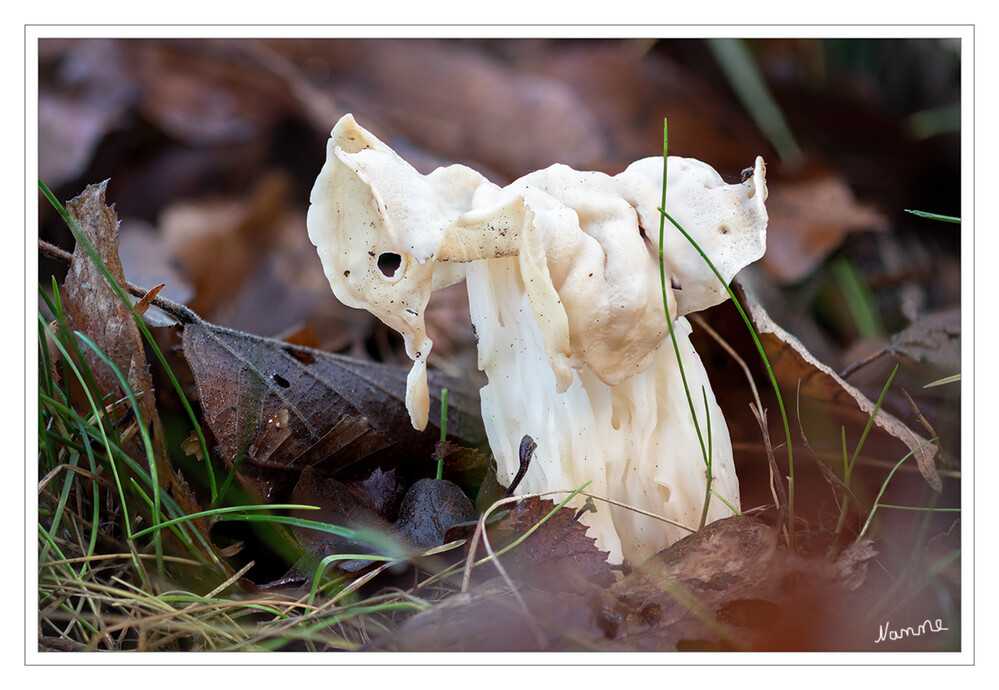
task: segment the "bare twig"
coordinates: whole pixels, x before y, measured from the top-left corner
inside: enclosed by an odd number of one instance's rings
[[[122,287],[132,295],[144,302],[144,308],[152,304],[176,319],[182,324],[193,323],[200,320],[194,312],[182,305],[158,296],[159,287],[148,290],[126,281]],[[40,253],[48,257],[72,265],[73,254],[40,238],[38,244]]]

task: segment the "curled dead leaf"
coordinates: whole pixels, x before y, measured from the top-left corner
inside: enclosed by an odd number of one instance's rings
[[[142,337],[132,312],[109,283],[87,250],[79,243],[74,251],[71,266],[64,283],[64,305],[74,327],[88,336],[124,374],[127,383],[138,399],[140,413],[145,424],[151,423],[156,413],[152,382],[145,356]],[[126,283],[118,251],[118,219],[113,209],[106,205],[107,180],[99,184],[88,186],[80,195],[67,203],[67,210],[119,287]],[[85,355],[103,393],[112,393],[112,400],[124,398],[124,392],[112,370],[94,353],[87,349]]]
[[[842,379],[835,371],[815,358],[799,340],[775,323],[761,306],[747,282],[736,280],[743,297],[742,301],[765,350],[779,384],[785,389],[797,391],[802,409],[810,405],[818,405],[824,412],[853,421],[862,428],[875,410],[875,404],[859,390]],[[941,491],[942,485],[935,463],[939,448],[917,434],[897,418],[881,409],[874,418],[875,425],[906,445],[913,454],[920,472],[928,484],[936,491]]]

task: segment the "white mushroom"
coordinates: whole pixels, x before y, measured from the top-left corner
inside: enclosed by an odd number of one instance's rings
[[[433,289],[466,277],[480,366],[490,381],[481,391],[482,415],[502,479],[511,480],[517,469],[519,442],[526,433],[536,439],[537,451],[519,492],[573,489],[590,480],[589,492],[696,528],[705,496],[705,464],[672,346],[669,339],[657,260],[663,158],[640,159],[616,177],[554,165],[501,188],[465,166],[453,165],[423,176],[347,115],[333,129],[327,160],[312,193],[307,225],[336,297],[350,306],[367,309],[402,334],[414,365],[408,381],[407,403],[415,427],[423,428],[427,421],[426,359],[431,347],[422,316]],[[669,158],[667,209],[707,254],[726,280],[765,252],[766,186],[762,158],[742,184],[727,185],[712,168],[694,159]],[[722,302],[728,295],[709,267],[684,237],[667,222],[664,248],[669,314],[703,434],[710,418],[713,490],[735,508],[740,502],[728,431],[704,369],[689,341],[690,327],[681,315]],[[689,532],[638,512],[604,506],[582,518],[612,560],[642,560]],[[714,496],[708,511],[709,522],[732,513]]]

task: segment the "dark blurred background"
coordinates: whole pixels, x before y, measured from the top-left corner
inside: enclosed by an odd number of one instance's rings
[[[764,276],[788,296],[790,313],[783,322],[837,370],[859,358],[860,341],[897,333],[918,315],[959,304],[960,229],[904,213],[909,209],[960,215],[960,44],[952,40],[858,39],[794,40],[164,40],[44,39],[40,42],[39,175],[63,200],[76,195],[87,184],[110,178],[108,194],[121,218],[124,247],[144,258],[124,262],[138,282],[148,282],[143,271],[174,269],[167,288],[212,320],[268,335],[308,323],[329,340],[328,314],[314,314],[327,299],[309,292],[318,262],[293,253],[302,248],[309,189],[325,157],[324,143],[336,118],[348,111],[423,171],[454,161],[469,164],[501,184],[554,162],[615,174],[634,159],[662,153],[662,118],[670,118],[670,153],[703,159],[731,180],[759,154],[769,163],[771,229]],[[851,272],[871,302],[865,307],[835,288]],[[67,237],[42,203],[42,235],[65,245]],[[212,276],[197,262],[201,244],[213,242],[227,251],[212,257]],[[291,276],[281,272],[281,256],[296,264]],[[59,269],[44,262],[43,273]]]

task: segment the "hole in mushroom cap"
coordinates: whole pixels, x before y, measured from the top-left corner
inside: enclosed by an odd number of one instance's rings
[[[729,230],[728,226],[724,225],[720,225],[718,229],[721,234],[728,234]]]
[[[377,261],[378,268],[385,277],[390,278],[394,277],[400,267],[402,262],[402,257],[398,253],[386,252],[379,255]]]

